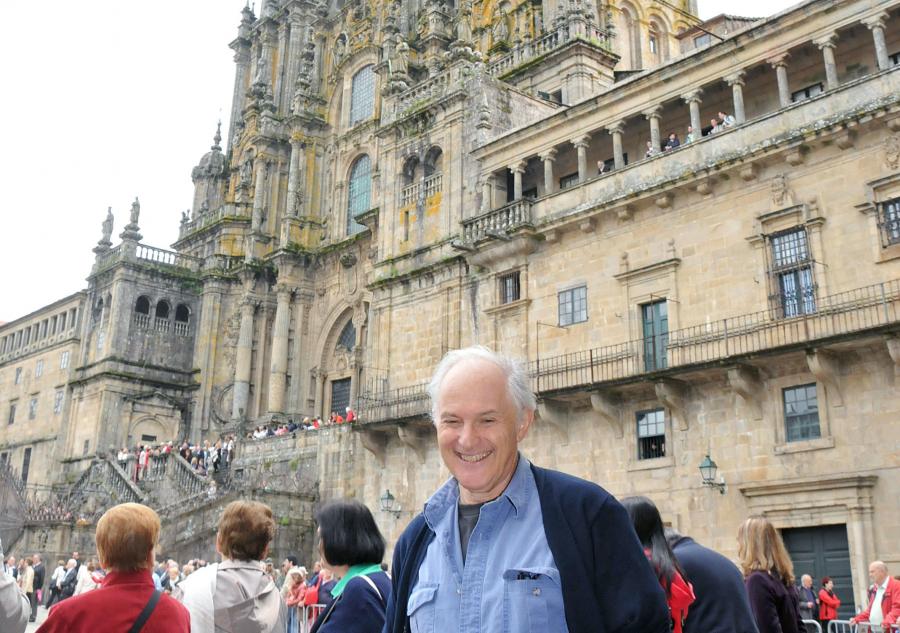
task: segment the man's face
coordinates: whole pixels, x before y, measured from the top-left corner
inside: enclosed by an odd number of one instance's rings
[[[438,443],[442,459],[459,484],[461,504],[471,504],[487,502],[499,496],[510,482],[517,463],[517,444],[524,438],[533,419],[533,412],[524,412],[521,426],[517,424],[515,406],[507,392],[506,378],[500,368],[488,361],[478,359],[461,361],[448,372],[442,382],[437,403],[437,427]]]
[[[810,588],[812,585],[812,581],[811,577],[807,576],[803,576],[802,579],[802,583],[805,588]]]
[[[74,559],[77,561],[79,558],[79,552],[75,551],[77,552],[73,552],[72,557]]]
[[[282,572],[285,573],[292,567],[292,565],[290,561],[286,559],[284,559],[281,566]]]
[[[877,585],[881,585],[884,581],[887,576],[886,571],[879,565],[873,565],[875,564],[869,566],[869,576],[873,583]]]

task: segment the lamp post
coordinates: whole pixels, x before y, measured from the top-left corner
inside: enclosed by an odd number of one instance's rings
[[[718,481],[716,480],[717,468],[717,464],[711,458],[708,452],[699,466],[703,485],[710,487],[717,488],[723,496],[726,490],[726,484],[724,479],[721,475]]]

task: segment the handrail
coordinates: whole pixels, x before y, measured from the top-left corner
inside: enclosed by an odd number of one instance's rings
[[[532,225],[532,211],[533,201],[529,198],[520,198],[509,203],[498,209],[491,210],[474,217],[462,220],[464,242],[475,243],[495,232],[509,232],[518,227]]]

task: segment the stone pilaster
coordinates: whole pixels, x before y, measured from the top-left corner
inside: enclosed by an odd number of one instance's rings
[[[268,412],[273,413],[283,413],[285,409],[286,381],[287,377],[288,347],[291,300],[293,288],[280,284],[276,287],[277,299],[276,313],[273,331],[268,400]]]
[[[660,128],[661,112],[661,106],[657,105],[643,112],[643,114],[650,124],[650,138],[653,149],[657,152],[661,150]]]
[[[539,159],[543,161],[544,175],[544,196],[554,192],[555,188],[554,168],[554,164],[557,154],[557,150],[551,149],[541,154]]]
[[[608,132],[612,137],[614,160],[614,168],[617,170],[624,168],[625,164],[624,159],[623,142],[624,122],[620,121],[606,128]]]
[[[826,84],[828,90],[833,90],[839,86],[835,56],[835,50],[838,37],[836,33],[831,33],[826,36],[814,40],[814,44],[822,51],[824,65],[826,73]]]
[[[698,140],[701,136],[702,132],[702,125],[700,113],[700,105],[702,101],[702,89],[698,89],[682,95],[682,98],[689,106],[691,126],[692,127],[694,140]]]
[[[590,135],[583,135],[572,140],[571,142],[576,149],[577,154],[578,176],[579,182],[584,182],[587,178],[587,150],[589,146],[590,139]]]
[[[257,305],[257,301],[250,296],[245,296],[242,301],[240,309],[241,313],[240,328],[235,360],[235,368],[233,392],[233,400],[232,417],[237,420],[247,415],[247,409],[249,401],[253,333],[254,321],[254,316]]]

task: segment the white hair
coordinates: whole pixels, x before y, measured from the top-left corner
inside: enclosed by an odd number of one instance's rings
[[[536,398],[530,386],[530,380],[527,370],[522,362],[494,352],[483,346],[478,345],[448,352],[437,366],[427,388],[432,405],[432,420],[435,425],[438,420],[438,399],[443,380],[452,368],[461,362],[479,360],[490,362],[499,368],[506,378],[507,392],[517,411],[517,420],[520,424],[524,418],[524,411],[534,411],[536,407]]]

